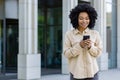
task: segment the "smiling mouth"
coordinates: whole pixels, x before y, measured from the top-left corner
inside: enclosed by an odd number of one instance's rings
[[[86,27],[87,25],[88,24],[83,24],[81,25]]]

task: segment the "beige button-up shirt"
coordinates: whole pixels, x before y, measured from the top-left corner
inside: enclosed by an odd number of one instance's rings
[[[69,60],[68,61],[70,73],[72,73],[74,77],[75,78],[79,79],[84,78],[94,77],[94,76],[98,71],[99,70],[98,67],[97,60],[96,60],[98,56],[102,53],[102,40],[101,40],[99,32],[95,30],[92,30],[88,28],[82,33],[80,33],[78,29],[74,29],[70,31],[66,32],[65,38],[64,45],[63,49],[65,57]],[[92,45],[90,49],[86,49],[81,47],[80,45],[80,41],[83,39],[83,35],[90,35],[90,40],[92,41]]]

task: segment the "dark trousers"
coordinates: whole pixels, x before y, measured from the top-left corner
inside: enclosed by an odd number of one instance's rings
[[[77,79],[73,78],[73,76],[70,72],[70,80],[98,80],[98,73],[95,74],[93,78],[89,78],[81,79]]]

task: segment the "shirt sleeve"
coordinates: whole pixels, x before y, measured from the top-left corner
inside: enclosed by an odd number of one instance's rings
[[[65,57],[70,58],[75,57],[79,55],[82,49],[79,44],[79,42],[78,42],[73,45],[72,46],[72,42],[70,41],[72,41],[72,37],[70,33],[66,33],[64,42],[63,46],[64,44],[63,48],[63,52],[65,56]]]
[[[93,44],[89,50],[90,55],[94,57],[98,57],[102,52],[103,44],[102,46],[102,41],[99,33],[97,31],[96,36],[97,34],[95,42]]]

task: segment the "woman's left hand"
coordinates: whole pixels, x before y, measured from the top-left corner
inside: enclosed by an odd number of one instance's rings
[[[84,42],[87,48],[90,49],[91,47],[91,45],[92,43],[90,39],[86,39],[88,40],[84,40]]]

